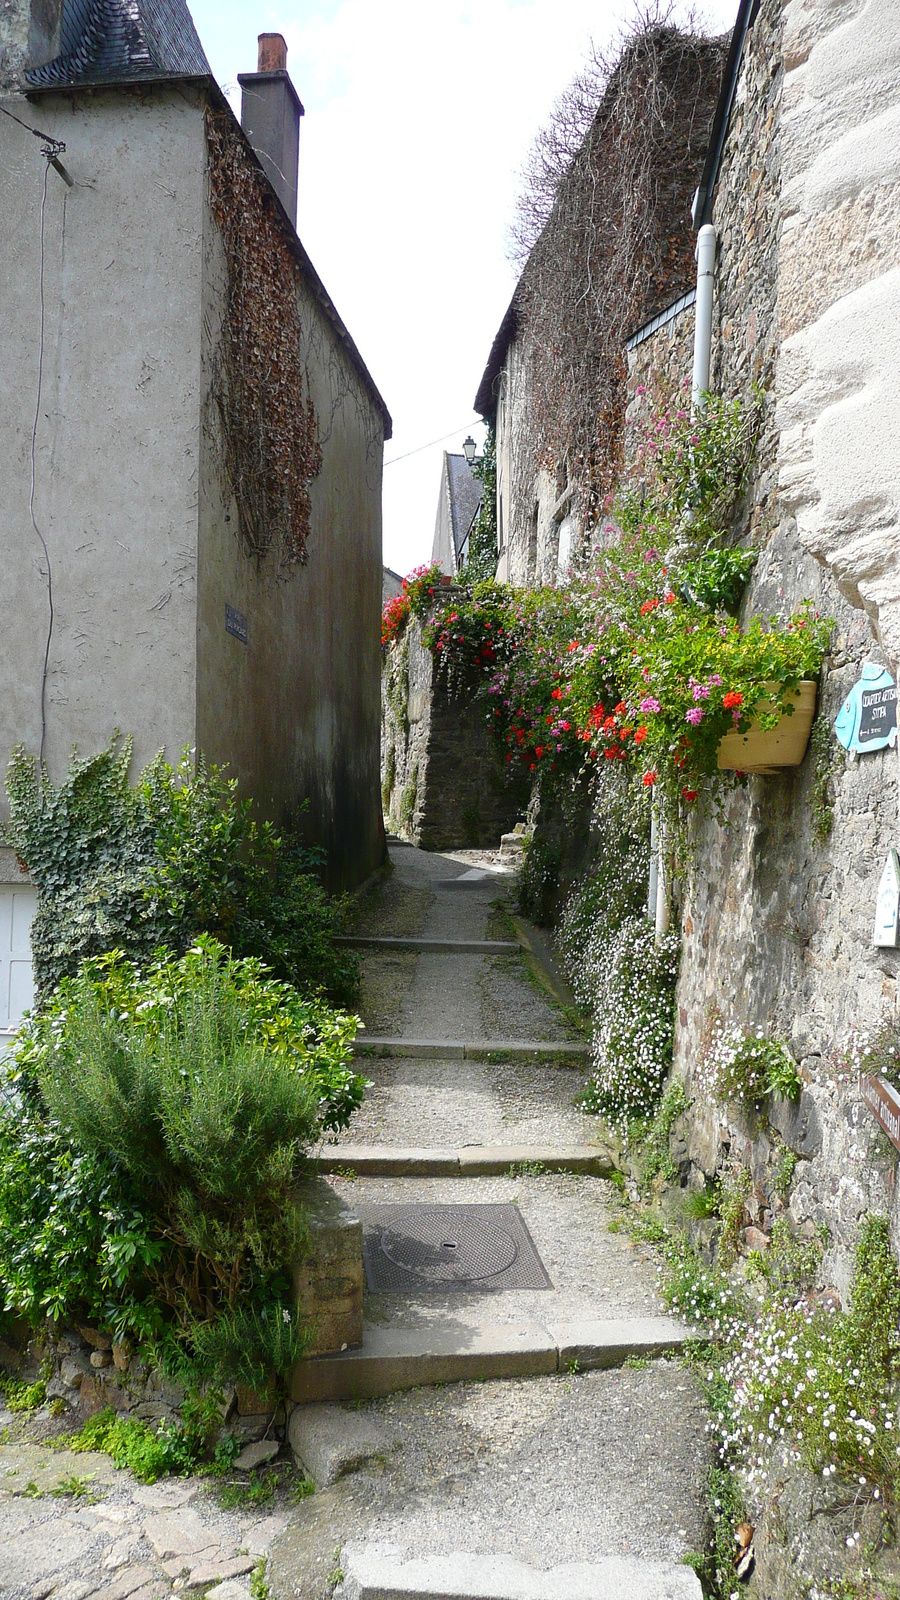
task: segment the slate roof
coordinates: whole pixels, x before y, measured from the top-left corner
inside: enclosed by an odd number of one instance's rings
[[[36,88],[134,82],[179,77],[210,77],[211,71],[185,0],[63,0],[59,54],[54,60],[24,73],[26,83]]]
[[[481,484],[473,475],[464,455],[445,453],[446,457],[450,506],[454,547],[458,558],[471,527],[481,501],[483,492]]]

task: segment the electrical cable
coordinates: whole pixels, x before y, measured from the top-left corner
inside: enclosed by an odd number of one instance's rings
[[[384,463],[385,468],[420,452],[453,437],[465,428],[469,428],[475,425],[480,425],[482,418],[478,420],[474,425],[471,421],[451,430],[440,438],[430,441]]]

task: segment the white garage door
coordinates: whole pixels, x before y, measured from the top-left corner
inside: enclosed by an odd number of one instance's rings
[[[32,1005],[34,994],[30,929],[36,905],[36,890],[29,886],[0,884],[0,1050],[15,1031],[24,1011]]]

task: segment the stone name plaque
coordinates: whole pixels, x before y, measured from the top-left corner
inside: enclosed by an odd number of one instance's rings
[[[900,1150],[900,1094],[881,1077],[861,1076],[860,1083],[862,1097],[883,1130],[895,1146]]]

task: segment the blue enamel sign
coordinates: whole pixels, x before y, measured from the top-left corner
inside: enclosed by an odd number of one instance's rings
[[[897,687],[889,672],[875,663],[866,663],[862,668],[861,678],[850,691],[835,721],[835,734],[842,746],[854,755],[895,746],[897,741]]]

